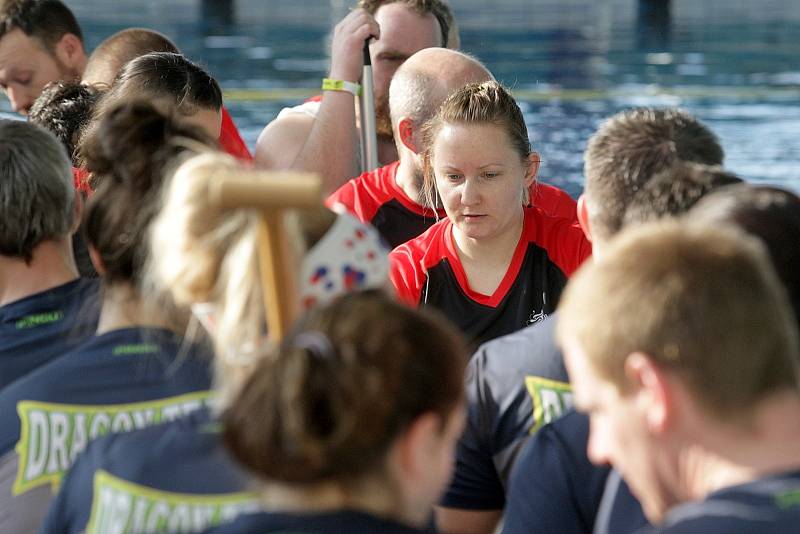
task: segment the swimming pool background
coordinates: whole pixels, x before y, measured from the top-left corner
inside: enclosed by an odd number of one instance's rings
[[[619,110],[636,105],[678,105],[696,114],[717,133],[726,152],[726,166],[749,180],[780,184],[800,191],[800,11],[797,0],[672,0],[668,26],[663,25],[663,12],[645,10],[641,6],[664,4],[663,0],[641,3],[636,0],[450,0],[462,31],[462,49],[482,59],[499,80],[513,88],[525,115],[533,145],[542,155],[541,179],[563,187],[576,196],[582,185],[582,153],[587,140],[602,119]],[[152,27],[170,36],[187,55],[207,66],[226,91],[227,104],[251,149],[261,129],[283,106],[296,104],[304,95],[314,94],[327,68],[326,44],[330,27],[346,13],[349,3],[341,0],[281,2],[274,0],[236,0],[235,17],[230,25],[205,17],[199,0],[67,0],[83,27],[88,50],[119,29],[131,26]]]

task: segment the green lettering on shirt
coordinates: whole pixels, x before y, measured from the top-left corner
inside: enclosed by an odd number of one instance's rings
[[[24,317],[18,320],[15,324],[16,329],[20,330],[24,329],[28,329],[43,325],[50,324],[63,320],[65,314],[61,311],[51,311],[53,312],[48,312],[30,315]]]

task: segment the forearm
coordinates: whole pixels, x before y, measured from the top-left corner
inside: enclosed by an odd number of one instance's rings
[[[330,194],[351,178],[359,174],[358,161],[358,151],[359,147],[357,136],[354,97],[349,93],[341,91],[326,91],[316,119],[306,141],[292,164],[291,168],[295,170],[318,173],[322,178],[325,195]]]

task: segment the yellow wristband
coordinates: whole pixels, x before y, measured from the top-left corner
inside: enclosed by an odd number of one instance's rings
[[[327,78],[323,78],[322,86],[322,90],[341,91],[350,93],[355,96],[361,96],[361,84],[340,80]]]

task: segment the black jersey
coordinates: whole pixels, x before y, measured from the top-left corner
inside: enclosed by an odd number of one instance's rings
[[[99,300],[100,286],[98,281],[80,278],[67,283],[27,297],[0,307],[0,389],[57,357],[65,354],[94,335],[99,315]]]
[[[456,465],[453,480],[442,501],[442,505],[451,508],[483,510],[502,509],[505,503],[506,483],[518,451],[527,439],[545,424],[561,415],[572,403],[571,391],[561,354],[555,343],[555,315],[537,324],[482,345],[472,358],[468,366],[466,392],[468,405],[467,422],[456,449]]]
[[[483,295],[471,289],[452,238],[452,222],[448,219],[442,220],[420,236],[396,248],[390,255],[391,278],[400,300],[414,306],[434,306],[444,313],[471,339],[481,343],[518,330],[541,319],[554,311],[567,278],[591,253],[591,246],[578,225],[574,220],[549,216],[536,207],[525,207],[523,229],[506,274],[492,295]]]
[[[265,534],[269,533],[298,534],[432,534],[432,531],[413,528],[394,521],[355,511],[338,511],[336,512],[307,514],[297,513],[288,514],[282,513],[260,513],[241,516],[231,523],[219,527],[208,532],[207,534]]]

